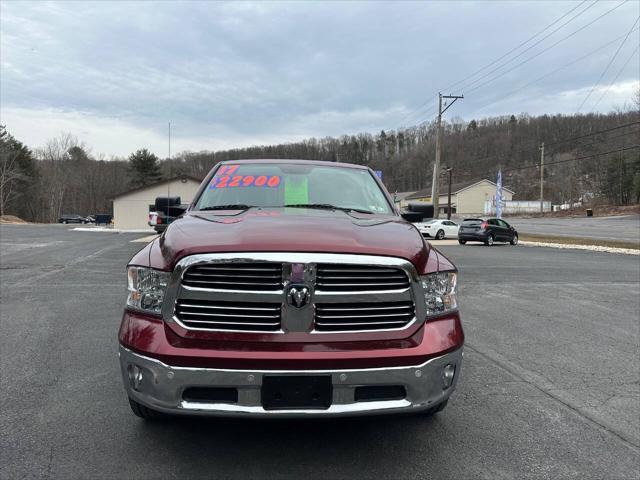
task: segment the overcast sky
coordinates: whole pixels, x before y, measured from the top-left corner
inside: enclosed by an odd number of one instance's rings
[[[167,123],[172,122],[172,152],[287,142],[310,137],[379,131],[433,119],[437,91],[466,95],[444,115],[469,119],[504,114],[575,113],[622,44],[616,58],[581,110],[606,112],[630,103],[639,81],[638,33],[639,0],[615,1],[368,2],[215,3],[211,2],[23,2],[1,1],[0,120],[14,136],[34,148],[62,132],[70,132],[91,147],[95,154],[124,155],[144,146],[161,156],[167,155]],[[572,12],[526,44],[468,80],[449,88],[529,39],[574,8]],[[566,40],[562,39],[619,5],[620,6]]]

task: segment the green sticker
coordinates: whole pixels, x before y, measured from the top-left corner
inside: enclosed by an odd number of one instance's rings
[[[309,203],[308,196],[308,181],[307,177],[299,177],[299,178],[287,176],[285,179],[285,204],[305,204]]]

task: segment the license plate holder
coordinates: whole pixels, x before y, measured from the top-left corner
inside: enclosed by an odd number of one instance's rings
[[[261,400],[264,410],[293,409],[328,409],[332,402],[332,381],[330,375],[318,376],[296,375],[281,376],[273,375],[265,375],[263,379],[261,391]]]

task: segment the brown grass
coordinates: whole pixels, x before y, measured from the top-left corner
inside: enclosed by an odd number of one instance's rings
[[[636,205],[618,206],[603,205],[590,207],[581,207],[568,210],[561,210],[553,212],[546,212],[543,216],[547,218],[564,217],[586,217],[586,212],[587,208],[592,208],[594,217],[618,216],[623,215],[640,214],[640,204]],[[539,214],[521,215],[514,215],[517,216],[523,216],[531,218],[538,218],[542,216]]]
[[[29,222],[27,222],[23,220],[18,217],[11,215],[4,215],[0,216],[0,224],[25,224]]]
[[[585,238],[547,235],[529,234],[519,234],[519,238],[524,241],[543,243],[554,243],[572,245],[578,245],[595,246],[620,248],[640,250],[640,243],[635,242],[612,240],[604,240]]]

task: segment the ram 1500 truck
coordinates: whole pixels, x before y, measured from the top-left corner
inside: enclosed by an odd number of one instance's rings
[[[421,411],[430,414],[444,409],[460,375],[464,337],[456,300],[457,268],[441,253],[427,243],[413,225],[404,220],[379,178],[368,167],[339,163],[293,160],[224,161],[213,168],[182,216],[132,258],[128,266],[128,295],[119,333],[119,355],[125,388],[133,413],[148,420],[168,414],[236,415],[252,417],[333,416]]]

